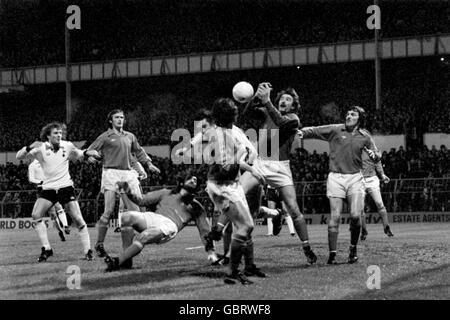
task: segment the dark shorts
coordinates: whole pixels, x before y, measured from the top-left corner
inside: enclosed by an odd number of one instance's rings
[[[277,202],[281,201],[281,197],[276,189],[271,188],[267,188],[266,199],[269,201]]]
[[[40,197],[49,201],[53,203],[54,205],[57,201],[58,202],[62,205],[64,205],[71,201],[76,201],[75,189],[71,186],[63,188],[62,188],[58,190],[48,189],[50,190],[42,190],[40,194]]]
[[[42,193],[42,186],[38,186],[37,189],[37,198],[40,198]]]

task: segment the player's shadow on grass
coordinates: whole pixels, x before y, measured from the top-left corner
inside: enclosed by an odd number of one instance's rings
[[[70,297],[61,297],[61,299],[68,299],[72,298],[79,299],[111,299],[122,298],[128,296],[141,296],[145,299],[154,296],[177,294],[183,294],[187,292],[196,292],[200,290],[205,290],[213,288],[217,288],[217,282],[189,282],[183,281],[177,282],[177,279],[192,277],[198,277],[217,278],[222,277],[221,272],[212,272],[211,277],[206,274],[211,271],[200,271],[197,269],[182,270],[178,269],[170,270],[161,270],[137,272],[133,269],[129,271],[112,272],[113,277],[93,279],[84,281],[83,285],[86,290],[79,295]],[[66,288],[55,288],[45,293],[57,295],[64,292],[68,293]],[[149,284],[162,283],[168,281],[168,283],[163,285],[158,284],[151,286],[142,287],[142,285]],[[105,283],[109,283],[107,291],[105,289]],[[87,294],[83,294],[94,291],[96,293]],[[139,284],[139,286],[131,286],[134,284]]]
[[[418,282],[419,278],[438,276],[442,273],[442,277],[448,279],[448,275],[450,270],[450,263],[446,263],[432,268],[412,272],[388,282],[381,282],[381,289],[368,290],[354,294],[349,295],[343,298],[344,300],[349,299],[359,299],[363,300],[382,299],[436,299],[436,297],[444,299],[448,299],[448,294],[446,297],[444,292],[449,292],[450,286],[450,282],[444,283],[434,281],[434,283],[427,282],[423,283]],[[442,290],[437,293],[436,290]]]
[[[43,265],[47,263],[69,263],[73,264],[74,263],[74,259],[67,258],[59,259],[55,259],[49,258],[47,262],[37,263],[37,258],[35,256],[28,258],[27,256],[24,261],[21,257],[19,257],[20,261],[14,261],[16,260],[9,261],[6,263],[0,263],[0,267],[15,266],[15,265],[20,266],[24,265],[29,266],[34,264],[38,265]],[[78,259],[81,261],[82,259],[83,258]]]

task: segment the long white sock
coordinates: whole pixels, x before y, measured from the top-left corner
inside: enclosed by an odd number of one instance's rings
[[[121,197],[119,202],[118,217],[118,224],[117,224],[120,229],[121,227],[121,220],[122,214],[124,210],[124,204],[122,199]]]
[[[123,211],[124,210],[119,208],[118,215],[118,227],[119,227],[123,226],[121,224],[121,219]]]
[[[45,221],[40,220],[36,222],[36,224],[35,229],[37,233],[40,240],[41,244],[46,250],[50,250],[51,248],[49,241],[48,242],[47,228],[44,222]]]
[[[63,225],[63,227],[67,227],[68,225],[67,217],[64,209],[62,207],[61,209],[57,211],[57,214],[59,219]]]
[[[88,231],[87,225],[82,226],[84,227],[79,228],[79,234],[80,238],[83,248],[85,255],[90,248],[91,248],[90,241],[90,237]]]
[[[271,235],[273,234],[273,227],[272,218],[267,218],[267,222],[268,234]]]
[[[287,223],[289,230],[290,234],[295,234],[295,230],[292,218],[288,213],[285,217],[285,219]]]

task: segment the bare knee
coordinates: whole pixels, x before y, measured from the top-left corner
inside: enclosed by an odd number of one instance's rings
[[[33,220],[38,220],[42,218],[42,214],[38,212],[33,212],[32,215]]]
[[[381,211],[385,211],[386,209],[383,202],[377,202],[376,205],[378,211],[381,212]]]
[[[133,215],[131,212],[123,212],[121,218],[121,222],[122,226],[132,226],[134,222]]]

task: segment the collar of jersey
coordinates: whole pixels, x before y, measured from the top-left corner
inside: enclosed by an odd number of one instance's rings
[[[121,134],[118,134],[111,128],[108,129],[108,134],[107,134],[108,136],[115,135],[121,136],[122,135],[127,135],[127,132],[124,130],[123,129]]]

